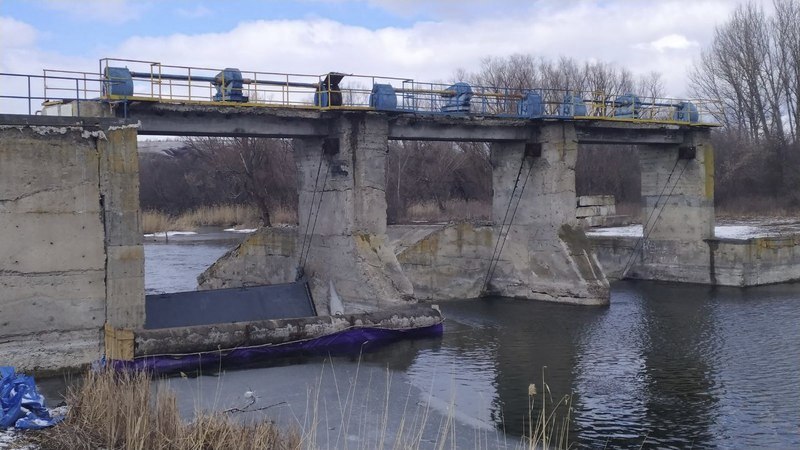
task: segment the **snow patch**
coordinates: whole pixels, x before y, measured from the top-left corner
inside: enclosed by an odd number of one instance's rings
[[[240,229],[231,228],[227,228],[229,229],[224,229],[225,232],[245,233],[252,233],[256,231],[258,229],[254,228],[250,229],[246,228]]]
[[[102,131],[92,131],[84,130],[81,132],[81,136],[86,139],[91,138],[96,138],[100,140],[107,140],[107,138],[104,132]]]
[[[719,239],[732,239],[745,240],[754,238],[775,236],[783,234],[789,234],[793,231],[788,227],[779,228],[764,226],[742,225],[717,225],[715,228],[715,237]],[[627,237],[643,237],[643,228],[641,224],[637,224],[621,227],[593,228],[586,231],[586,236]]]
[[[747,239],[769,235],[769,231],[755,226],[739,225],[719,225],[715,227],[715,237],[725,239]]]
[[[24,444],[20,434],[18,433],[12,428],[6,430],[0,429],[0,450],[36,450],[38,447],[28,444]]]
[[[195,235],[199,233],[192,231],[167,231],[166,234],[169,237],[173,236],[190,235]],[[153,237],[164,236],[166,232],[159,232],[157,233],[152,233],[144,234],[144,237]]]
[[[640,224],[635,224],[621,227],[595,228],[586,231],[586,236],[610,236],[633,237],[643,237],[643,226]]]

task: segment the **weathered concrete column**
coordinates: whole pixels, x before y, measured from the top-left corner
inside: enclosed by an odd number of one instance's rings
[[[577,142],[574,126],[568,123],[542,125],[539,142],[541,153],[537,155],[539,149],[530,144],[527,156],[525,143],[511,143],[493,144],[491,151],[493,171],[493,218],[496,239],[510,201],[512,206],[506,224],[517,207],[498,263],[489,283],[489,291],[500,295],[581,304],[607,304],[609,300],[609,287],[588,240],[576,220],[575,167],[577,156]],[[518,172],[520,176],[517,193],[511,198]],[[523,183],[525,188],[520,195]]]
[[[644,238],[635,257],[627,276],[634,278],[703,283],[714,283],[710,260],[709,244],[704,240],[714,238],[715,215],[714,210],[714,172],[713,153],[708,130],[693,130],[687,132],[687,142],[682,145],[653,145],[640,147],[640,157],[642,192],[642,219],[644,225]]]
[[[74,122],[68,118],[31,116],[0,116],[0,231],[0,320],[0,354],[4,362],[24,371],[46,371],[80,367],[100,358],[104,323],[125,329],[140,326],[144,319],[143,255],[138,214],[138,162],[136,152],[136,129],[116,120],[103,119],[90,126]]]
[[[132,329],[142,327],[145,321],[144,274],[144,257],[142,227],[140,220],[139,199],[139,170],[137,150],[137,133],[134,127],[105,130],[104,138],[96,140],[100,158],[100,190],[105,232],[106,264],[106,322],[112,327],[122,329]]]
[[[329,299],[329,280],[333,282],[349,313],[406,302],[412,299],[413,287],[403,273],[386,235],[385,165],[388,140],[388,125],[385,115],[370,113],[345,113],[334,123],[330,138],[298,138],[294,140],[295,161],[298,169],[299,213],[298,240],[302,263],[302,245],[307,229],[305,271],[309,278],[313,296],[319,312],[326,313]]]

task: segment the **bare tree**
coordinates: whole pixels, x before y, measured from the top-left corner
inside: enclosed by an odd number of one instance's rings
[[[736,180],[750,179],[748,185],[753,192],[767,192],[791,202],[799,203],[800,172],[797,145],[800,128],[800,26],[800,3],[796,0],[774,0],[774,14],[770,17],[760,5],[752,2],[740,5],[725,23],[716,28],[712,43],[704,50],[691,75],[692,88],[695,95],[712,100],[718,105],[714,113],[725,127],[722,133],[717,134],[718,142],[725,142],[727,154],[722,154],[718,161],[727,161],[720,169],[728,171],[719,177],[720,199],[725,197],[726,176],[733,174]],[[732,182],[728,187],[739,192]]]
[[[295,172],[290,143],[284,139],[226,138],[201,137],[187,139],[187,146],[207,165],[209,175],[225,181],[232,194],[231,201],[249,201],[259,208],[264,226],[271,226],[270,209],[280,206],[294,206],[295,190]]]

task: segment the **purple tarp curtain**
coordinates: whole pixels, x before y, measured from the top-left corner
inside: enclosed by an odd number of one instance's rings
[[[113,367],[118,370],[143,370],[158,373],[165,373],[207,367],[215,367],[220,364],[229,365],[243,364],[285,356],[306,355],[351,354],[370,350],[380,345],[399,340],[413,338],[441,336],[443,332],[443,323],[430,326],[410,329],[392,329],[363,327],[350,329],[317,338],[280,344],[269,344],[216,351],[176,355],[158,355],[138,357],[131,361],[112,361]]]

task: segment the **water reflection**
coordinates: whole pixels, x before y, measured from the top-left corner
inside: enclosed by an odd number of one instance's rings
[[[629,282],[615,284],[610,308],[586,308],[504,299],[443,304],[449,327],[441,344],[438,357],[427,355],[411,368],[442,366],[441,358],[454,358],[468,381],[455,384],[455,396],[470,408],[486,403],[485,397],[495,391],[488,415],[473,414],[516,436],[525,432],[529,406],[527,391],[528,383],[537,383],[539,393],[533,406],[535,414],[543,397],[541,386],[542,370],[549,388],[547,402],[573,392],[572,441],[577,447],[646,448],[764,447],[781,448],[800,446],[800,413],[796,407],[800,402],[800,347],[800,315],[798,285],[782,285],[743,290],[659,283]]]
[[[712,371],[707,355],[714,352],[716,334],[708,300],[710,292],[707,288],[653,283],[621,285],[615,292],[613,308],[625,309],[629,314],[609,316],[598,329],[588,331],[581,353],[583,361],[577,366],[576,389],[582,398],[591,398],[589,402],[582,401],[576,416],[578,439],[582,442],[603,442],[613,447],[638,447],[645,443],[661,448],[683,448],[710,442],[714,437],[709,428],[715,419]],[[593,374],[603,374],[603,380],[596,379]]]
[[[577,448],[800,448],[800,285],[792,284],[739,289],[624,281],[613,286],[611,306],[594,308],[497,298],[440,303],[447,319],[443,338],[400,342],[358,358],[336,358],[328,369],[324,358],[292,360],[190,380],[171,380],[180,393],[182,407],[189,411],[199,404],[210,409],[234,406],[243,392],[251,388],[264,396],[263,403],[289,401],[291,407],[272,408],[267,416],[287,425],[302,424],[316,401],[327,416],[319,423],[318,441],[334,449],[346,439],[366,439],[377,444],[382,432],[365,435],[364,427],[387,430],[384,439],[404,422],[426,420],[422,448],[434,447],[441,427],[453,418],[456,448],[514,448],[516,441],[495,430],[517,437],[525,431],[528,412],[528,384],[537,383],[536,411],[543,397],[542,372],[549,387],[548,401],[574,392],[571,440]],[[169,278],[185,271],[192,283],[198,272],[197,262],[214,259],[225,250],[221,245],[185,249],[194,255],[185,263],[174,263],[166,247],[149,246],[148,289],[153,289],[153,280],[174,287]],[[355,410],[341,410],[353,381],[359,386]],[[342,430],[342,414],[361,419],[362,429]]]

